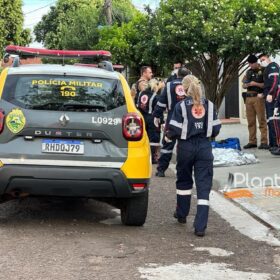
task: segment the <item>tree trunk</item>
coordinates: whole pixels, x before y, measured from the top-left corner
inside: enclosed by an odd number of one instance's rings
[[[104,5],[105,14],[106,18],[107,25],[112,25],[112,0],[105,0]]]

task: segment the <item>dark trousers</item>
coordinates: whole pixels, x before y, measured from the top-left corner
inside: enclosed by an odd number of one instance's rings
[[[145,115],[143,114],[145,120],[147,134],[150,142],[153,146],[153,144],[157,144],[157,146],[160,146],[160,128],[157,128],[154,124],[154,118],[151,114],[147,114]]]
[[[154,117],[150,114],[143,114],[145,121],[146,129],[150,144],[152,160],[153,165],[154,164],[158,162],[158,151],[160,147],[160,128],[157,128],[154,124]]]
[[[177,179],[176,183],[177,195],[177,207],[176,209],[178,217],[185,217],[189,214],[191,202],[191,194],[193,186],[193,179],[192,174],[194,170],[194,175],[197,193],[197,211],[194,223],[194,226],[197,231],[204,231],[207,226],[209,210],[209,195],[212,187],[213,175],[213,159],[211,143],[205,138],[194,137],[185,141],[181,140],[178,141],[177,152]]]
[[[163,138],[162,142],[162,146],[160,154],[160,159],[159,157],[158,163],[157,170],[165,172],[167,170],[172,157],[174,147],[176,143],[176,140],[172,140],[172,142],[166,142]]]
[[[266,108],[267,122],[269,134],[269,145],[272,147],[277,146],[276,134],[274,118],[273,119],[274,111],[275,101],[274,101],[270,103],[266,101]]]
[[[275,117],[273,121],[276,134],[276,143],[279,148],[280,146],[280,117],[278,116],[279,117]]]

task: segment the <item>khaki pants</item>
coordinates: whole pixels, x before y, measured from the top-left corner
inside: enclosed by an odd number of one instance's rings
[[[263,98],[255,97],[247,97],[246,100],[246,112],[248,124],[249,136],[249,143],[253,144],[257,144],[256,129],[256,117],[257,117],[261,134],[261,143],[263,144],[267,144],[267,126],[265,114],[265,101]]]

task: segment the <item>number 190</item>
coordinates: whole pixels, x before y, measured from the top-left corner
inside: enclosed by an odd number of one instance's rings
[[[75,97],[76,95],[77,94],[73,91],[61,91],[61,96],[66,97]]]

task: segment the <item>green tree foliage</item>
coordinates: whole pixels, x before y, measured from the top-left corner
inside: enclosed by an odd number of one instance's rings
[[[127,39],[125,35],[124,29],[125,27],[127,32],[130,24],[125,24],[120,27],[116,24],[112,26],[106,26],[102,28],[99,30],[99,34],[98,43],[93,46],[96,49],[105,49],[109,51],[114,54],[112,58],[112,59],[114,63],[122,63],[128,65],[129,65],[131,55],[133,54],[130,49],[130,45],[128,44]]]
[[[2,51],[5,46],[11,44],[26,45],[31,42],[31,37],[29,29],[23,29],[23,21],[22,4],[22,0],[15,0],[11,1],[7,0],[0,0],[0,12],[1,16],[0,21],[0,55],[3,55]]]
[[[157,43],[158,37],[159,35],[158,28],[155,23],[155,19],[152,14],[149,13],[145,14],[139,14],[133,18],[129,23],[123,23],[119,28],[117,25],[105,27],[99,31],[100,36],[99,41],[95,48],[109,50],[113,55],[112,59],[114,63],[120,63],[129,66],[131,73],[130,77],[132,82],[139,77],[139,70],[142,65],[149,65],[153,67],[157,75],[162,75],[166,67],[165,61],[164,57],[158,55],[160,47]]]
[[[98,44],[95,45],[95,48],[102,49],[106,49],[114,53],[113,60],[116,63],[123,63],[131,67],[134,64],[140,64],[144,59],[145,54],[140,52],[139,49],[140,48],[139,44],[147,34],[142,31],[146,31],[141,27],[147,26],[148,22],[146,16],[139,14],[129,23],[123,23],[120,27],[116,25],[110,26],[105,27],[99,30],[100,37]]]
[[[47,48],[54,48],[61,49],[65,48],[86,49],[91,49],[98,41],[98,30],[104,26],[106,21],[103,4],[104,4],[104,0],[58,0],[55,6],[51,7],[50,11],[47,15],[43,16],[42,20],[35,26],[34,33],[38,42],[42,42]],[[130,0],[113,0],[113,23],[120,25],[124,21],[129,21],[137,12]]]
[[[89,7],[80,7],[77,11],[69,13],[69,15],[73,21],[71,26],[63,25],[61,27],[61,31],[60,44],[63,49],[78,49],[85,50],[92,49],[93,42],[98,42],[98,24],[99,16],[95,7]]]
[[[2,50],[5,44],[6,31],[4,27],[5,23],[5,21],[3,17],[1,15],[0,20],[0,47]],[[3,0],[0,0],[0,14],[3,15],[4,13],[4,7],[2,2],[1,1]],[[1,51],[0,53],[0,58],[1,56]]]
[[[226,93],[239,72],[244,66],[246,56],[251,53],[266,52],[274,53],[279,47],[280,39],[279,35],[280,31],[279,19],[280,13],[280,0],[216,0],[168,0],[161,2],[160,6],[155,15],[160,32],[159,43],[162,49],[158,55],[173,59],[176,57],[185,59],[189,61],[193,71],[202,81],[205,86],[206,92],[206,96],[211,100],[219,107]]]
[[[34,31],[36,41],[43,43],[47,48],[58,49],[62,49],[61,39],[65,37],[63,31],[65,26],[72,26],[73,20],[71,16],[73,12],[77,11],[78,8],[83,8],[87,7],[92,4],[93,0],[58,0],[55,6],[51,6],[49,13],[43,16],[41,21],[35,26]]]

